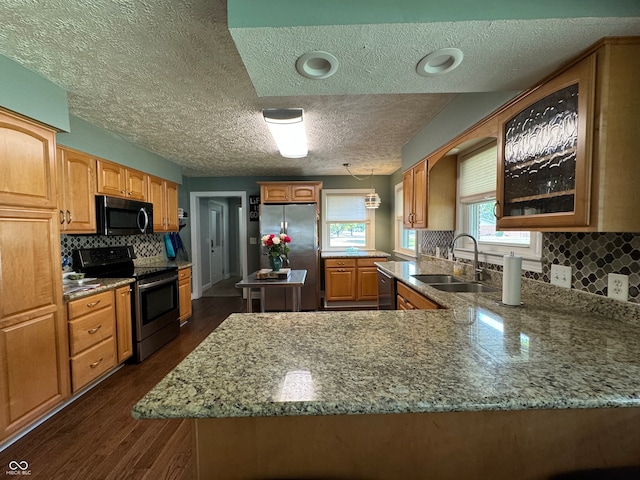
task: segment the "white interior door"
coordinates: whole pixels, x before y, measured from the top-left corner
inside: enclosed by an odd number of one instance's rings
[[[224,279],[225,271],[225,255],[224,240],[225,236],[224,225],[224,209],[222,205],[212,202],[210,204],[210,237],[209,241],[210,249],[211,283],[214,284]]]

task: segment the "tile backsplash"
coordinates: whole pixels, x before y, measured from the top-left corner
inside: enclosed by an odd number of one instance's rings
[[[553,233],[543,233],[542,260],[542,273],[523,271],[523,277],[550,283],[550,269],[552,264],[569,265],[573,267],[573,288],[599,295],[607,296],[607,276],[610,272],[629,275],[629,302],[640,303],[640,234],[631,233]],[[434,256],[436,246],[450,245],[453,238],[453,231],[422,231],[422,252]],[[483,264],[482,268],[500,271],[503,267],[493,264]]]
[[[138,258],[154,257],[165,255],[165,250],[163,238],[163,234],[152,234],[148,235],[107,236],[89,235],[60,235],[61,261],[66,257],[71,262],[73,249],[94,248],[118,246],[132,245],[135,253]]]

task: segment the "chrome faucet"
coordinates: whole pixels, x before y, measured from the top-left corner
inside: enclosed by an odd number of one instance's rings
[[[461,237],[468,237],[473,241],[474,245],[474,259],[473,263],[474,277],[474,281],[478,282],[482,280],[483,269],[478,268],[478,244],[476,239],[472,235],[465,233],[461,233],[454,238],[451,245],[451,250],[453,254],[455,250],[455,244],[457,240]]]

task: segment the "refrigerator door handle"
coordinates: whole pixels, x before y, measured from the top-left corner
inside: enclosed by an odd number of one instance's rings
[[[287,229],[288,231],[288,222],[285,221],[284,224],[284,232],[283,232],[284,234],[288,234]]]
[[[280,232],[281,234],[284,233],[284,222],[280,222]]]

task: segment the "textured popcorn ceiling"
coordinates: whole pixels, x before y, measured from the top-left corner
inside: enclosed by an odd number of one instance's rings
[[[401,167],[401,147],[450,102],[455,92],[521,89],[603,36],[640,34],[638,19],[581,19],[446,23],[233,29],[233,39],[228,30],[225,0],[95,0],[87,3],[74,0],[1,0],[0,5],[0,53],[68,90],[70,113],[117,134],[180,165],[187,176],[276,175],[345,175],[342,163],[351,163],[355,174],[389,174]],[[306,159],[281,159],[260,116],[263,108],[304,107],[310,152]],[[418,77],[413,69],[420,57],[442,46],[458,46],[466,52],[460,69],[440,79]],[[292,70],[297,56],[315,48],[329,50],[340,59],[339,73],[325,81],[306,80]]]

